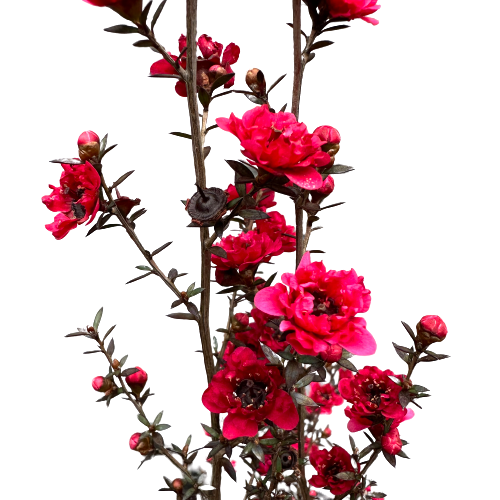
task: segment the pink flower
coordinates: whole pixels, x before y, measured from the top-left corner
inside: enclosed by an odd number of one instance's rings
[[[296,246],[296,239],[288,236],[283,236],[286,234],[295,236],[295,227],[287,224],[284,216],[277,211],[268,212],[270,219],[261,219],[256,221],[256,229],[259,234],[267,233],[273,240],[279,239],[281,242],[281,251],[278,255],[284,252],[295,252]]]
[[[216,268],[216,282],[224,286],[229,286],[241,284],[253,285],[255,272],[261,263],[270,261],[271,257],[282,253],[282,245],[280,237],[274,240],[266,233],[260,234],[255,231],[249,231],[246,233],[241,233],[235,237],[231,235],[223,238],[216,246],[219,246],[225,250],[227,254],[227,258],[212,255],[212,261]]]
[[[393,427],[388,433],[382,436],[381,441],[383,450],[392,455],[397,455],[402,449],[403,444],[402,443],[399,432],[397,427]]]
[[[379,21],[368,16],[376,12],[381,7],[377,4],[379,0],[322,0],[320,8],[328,11],[331,18],[334,19],[344,19],[351,20],[359,18],[374,25],[378,25]]]
[[[339,144],[341,140],[341,136],[336,128],[329,126],[325,125],[316,128],[313,132],[313,134],[318,136],[321,140],[326,143],[322,146],[323,151],[327,151],[334,146]]]
[[[60,212],[55,218],[53,223],[45,226],[57,240],[64,238],[70,230],[85,222],[90,223],[94,218],[99,208],[99,198],[100,178],[98,173],[90,163],[86,162],[85,164],[77,165],[61,164],[64,170],[61,175],[59,187],[48,185],[54,191],[49,195],[42,197],[42,201],[52,212]]]
[[[376,367],[367,366],[362,369],[351,379],[343,378],[339,382],[338,388],[341,396],[353,405],[345,409],[345,414],[350,419],[347,429],[351,432],[356,432],[372,426],[384,423],[386,419],[394,419],[392,426],[397,427],[400,423],[413,417],[413,410],[402,407],[399,401],[399,394],[403,388],[390,377],[395,377],[393,372],[389,370],[383,371]]]
[[[137,366],[138,367],[134,367],[139,370],[132,374],[127,376],[125,380],[134,393],[138,394],[142,391],[148,380],[148,376],[146,372],[141,368]]]
[[[316,135],[308,133],[306,125],[298,122],[293,114],[284,112],[271,113],[267,104],[252,109],[246,112],[241,119],[232,114],[227,118],[217,118],[216,122],[220,128],[233,134],[240,140],[243,154],[248,158],[251,164],[258,166],[270,173],[279,176],[285,175],[298,186],[308,189],[318,189],[322,184],[322,178],[315,168],[327,165],[331,157],[320,149],[324,142]]]
[[[282,283],[263,289],[256,294],[254,303],[257,308],[266,313],[276,317],[285,316],[279,327],[282,332],[289,332],[285,340],[300,354],[316,355],[327,350],[331,344],[337,344],[356,355],[372,355],[376,349],[375,340],[366,329],[365,319],[354,317],[359,313],[367,312],[370,304],[370,291],[363,286],[363,277],[358,277],[354,270],[348,271],[327,271],[322,262],[311,262],[309,252],[306,252],[295,274],[287,273],[282,275]]]
[[[233,439],[245,436],[252,437],[257,434],[260,422],[269,419],[284,430],[292,430],[298,423],[299,417],[292,399],[289,394],[279,388],[285,381],[276,367],[266,366],[267,359],[257,359],[256,355],[252,350],[245,347],[239,347],[231,354],[224,369],[216,373],[202,397],[202,402],[209,411],[216,413],[227,413],[223,426],[223,435],[228,439]]]
[[[286,341],[286,336],[283,335],[281,331],[266,325],[273,317],[256,308],[255,308],[250,312],[254,322],[249,325],[250,330],[256,339],[266,345],[274,351],[277,352],[283,351],[289,345]]]
[[[332,414],[332,406],[338,406],[342,404],[344,400],[335,390],[331,384],[327,383],[320,383],[312,382],[310,385],[310,390],[309,397],[315,402],[322,406],[318,407],[306,407],[307,411],[311,413]]]
[[[234,73],[230,65],[237,62],[240,54],[240,48],[231,42],[222,53],[223,45],[212,40],[212,38],[206,35],[201,35],[198,40],[198,45],[203,57],[198,57],[197,64],[197,86],[201,87],[210,92],[211,86],[217,78],[226,74]],[[165,74],[178,74],[177,70],[166,61],[162,59],[152,64],[150,71],[150,75]],[[175,87],[177,94],[183,97],[187,96],[186,86],[184,82],[178,81]],[[181,53],[186,46],[186,37],[182,34],[179,39],[179,52]],[[186,56],[182,54],[179,64],[182,68],[186,69]],[[234,84],[234,77],[224,84],[224,88],[231,88]],[[173,60],[177,62],[178,56],[173,55],[169,52]]]
[[[342,358],[343,350],[341,346],[337,344],[328,344],[326,350],[320,353],[320,357],[327,363],[333,363],[338,361]]]

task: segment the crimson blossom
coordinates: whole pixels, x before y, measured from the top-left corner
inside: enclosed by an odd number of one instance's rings
[[[307,411],[311,413],[331,414],[333,406],[338,406],[343,404],[344,400],[331,384],[327,383],[322,383],[312,382],[310,385],[310,389],[309,396],[313,401],[322,406],[316,407],[306,407]]]
[[[233,439],[245,436],[252,437],[256,435],[262,420],[269,419],[284,430],[292,430],[298,423],[299,417],[291,396],[279,387],[286,382],[276,367],[266,366],[268,361],[264,359],[257,359],[257,355],[250,349],[245,347],[239,347],[227,358],[226,365],[224,369],[216,373],[202,397],[202,402],[207,409],[214,413],[228,413],[223,424],[223,435],[228,439]]]
[[[351,20],[359,18],[373,25],[379,24],[379,21],[368,16],[376,12],[381,7],[378,4],[378,0],[321,0],[320,9],[328,12],[330,19],[346,19]]]
[[[148,374],[140,367],[136,366],[135,368],[139,371],[127,376],[125,380],[134,393],[138,394],[142,391],[146,384],[148,379]]]
[[[354,270],[346,271],[327,271],[322,262],[311,262],[310,253],[306,251],[295,274],[286,273],[281,276],[282,282],[260,290],[255,297],[255,306],[262,311],[273,316],[286,318],[280,323],[280,330],[287,333],[286,340],[299,354],[316,355],[328,350],[330,345],[337,344],[356,355],[372,355],[376,349],[376,343],[373,337],[366,329],[366,320],[354,316],[368,310],[371,301],[370,292],[364,286],[362,277],[358,276]]]
[[[229,118],[217,118],[216,122],[222,130],[230,132],[240,140],[243,155],[247,157],[251,164],[259,167],[276,176],[286,176],[297,185],[308,190],[319,189],[323,185],[322,177],[315,168],[325,166],[330,162],[330,156],[320,148],[327,142],[322,140],[319,136],[309,133],[305,124],[297,122],[295,114],[284,112],[272,113],[267,104],[252,109],[244,113],[243,118],[237,118],[232,112]]]
[[[59,187],[48,185],[53,190],[51,194],[42,197],[42,201],[50,211],[61,212],[54,217],[54,222],[45,226],[58,241],[63,238],[73,229],[84,222],[91,223],[99,209],[99,201],[100,177],[96,170],[88,161],[83,164],[76,165],[62,164],[63,171],[61,175]]]
[[[350,432],[356,432],[372,426],[384,423],[385,419],[394,419],[391,428],[397,427],[400,423],[413,417],[415,413],[411,409],[403,408],[399,401],[399,394],[403,388],[392,379],[396,377],[391,370],[383,371],[376,367],[367,366],[357,372],[353,379],[342,378],[339,382],[338,388],[341,396],[353,405],[345,409],[345,414],[350,419],[347,427]]]
[[[295,252],[296,248],[295,227],[287,224],[284,216],[277,211],[268,212],[269,218],[267,219],[261,219],[256,221],[256,229],[259,234],[267,233],[273,240],[278,239],[281,241],[281,249],[280,254],[274,254],[277,256],[284,252]]]
[[[138,22],[140,18],[142,12],[143,0],[83,0],[87,3],[94,6],[103,7],[108,7],[112,9],[125,18],[133,21]]]
[[[209,91],[211,86],[217,78],[233,72],[231,65],[236,63],[239,59],[240,49],[236,44],[230,43],[222,53],[223,45],[214,41],[207,34],[199,36],[197,44],[202,54],[197,60],[197,86]],[[166,60],[162,59],[152,64],[149,74],[154,75],[164,74],[177,75],[178,71]],[[185,82],[179,80],[175,86],[176,93],[182,97],[187,97],[187,91]],[[179,59],[179,66],[186,69],[187,59],[184,54],[179,57],[168,53],[176,63]],[[188,44],[185,35],[181,35],[179,39],[179,53],[182,54]],[[233,77],[224,84],[224,88],[229,88],[233,86],[235,78]]]

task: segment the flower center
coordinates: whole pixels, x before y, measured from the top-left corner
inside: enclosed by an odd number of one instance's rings
[[[252,406],[256,409],[263,405],[267,394],[267,388],[265,384],[261,382],[256,382],[250,379],[243,380],[235,391],[237,396],[241,401],[243,409]]]
[[[77,201],[82,196],[85,191],[85,188],[79,188],[75,190],[70,188],[66,186],[63,192],[63,194],[68,195],[75,201]]]
[[[343,468],[340,463],[335,463],[332,465],[327,469],[326,469],[324,473],[325,477],[329,477],[333,479],[335,481],[339,481],[339,480],[336,476],[336,474],[338,474],[343,471]]]
[[[317,316],[321,316],[319,315],[326,314],[330,316],[338,314],[339,308],[335,304],[332,299],[327,298],[315,297],[313,304],[313,310],[311,314]]]
[[[73,213],[74,214],[76,219],[81,219],[86,215],[86,211],[85,207],[81,204],[72,202],[71,204],[71,208]]]
[[[380,385],[376,382],[374,382],[367,385],[366,390],[368,398],[371,403],[377,407],[379,407],[381,400],[381,394],[386,394],[385,388]]]

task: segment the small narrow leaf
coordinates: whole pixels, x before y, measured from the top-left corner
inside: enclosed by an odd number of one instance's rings
[[[222,460],[222,465],[229,476],[236,482],[237,480],[236,472],[234,468],[229,459],[228,459],[224,457]]]
[[[271,217],[266,213],[264,212],[259,210],[249,209],[241,209],[243,210],[239,210],[238,215],[246,219],[253,220],[257,220],[268,219]]]
[[[155,274],[151,271],[138,277],[128,281],[128,282],[125,283],[128,284],[135,282],[144,278],[151,275],[151,274]]]
[[[222,247],[216,246],[214,246],[209,249],[210,253],[217,256],[222,258],[227,259],[227,253]]]
[[[172,244],[172,242],[168,242],[165,244],[153,251],[151,255],[154,256],[161,252],[165,249]]]
[[[216,430],[209,426],[202,423],[201,425],[206,432],[215,439],[219,439],[220,435],[219,434]]]
[[[344,368],[349,370],[353,372],[357,372],[358,371],[354,364],[347,359],[341,359],[336,363],[338,364]]]
[[[137,47],[142,48],[154,47],[155,45],[152,41],[148,40],[140,40],[133,43],[133,46]]]
[[[176,136],[189,139],[192,139],[192,136],[190,134],[179,132],[172,132],[169,134]]]
[[[116,25],[104,29],[104,31],[112,33],[123,34],[128,34],[139,33],[139,31],[137,27],[125,25]]]
[[[140,23],[141,25],[145,25],[146,24],[149,13],[150,10],[153,2],[150,0],[144,8],[141,14],[140,19]]]
[[[114,339],[111,339],[107,348],[107,352],[110,357],[113,355],[115,348],[115,346]]]
[[[151,29],[153,30],[160,16],[165,5],[167,0],[163,0],[159,6],[158,7],[152,19],[151,25]]]
[[[102,318],[103,312],[103,307],[101,307],[97,313],[94,320],[93,325],[93,327],[97,332]]]
[[[170,313],[172,314],[168,314],[167,316],[174,319],[191,320],[196,320],[196,318],[193,314],[187,313]]]
[[[137,417],[140,422],[147,427],[150,427],[150,424],[145,417],[140,414],[138,414]]]
[[[268,94],[286,77],[286,74],[284,74],[281,76],[272,84],[267,92],[267,94]]]
[[[291,396],[298,405],[317,407],[320,406],[315,402],[309,397],[299,392],[291,392]]]
[[[306,386],[310,384],[313,380],[315,376],[315,374],[314,373],[310,373],[306,375],[294,384],[296,388],[301,388]]]
[[[122,175],[118,180],[114,182],[110,188],[110,190],[111,190],[117,187],[123,182],[131,175],[134,173],[134,170],[132,170]]]
[[[169,424],[160,424],[156,426],[156,431],[161,431],[166,430],[171,427]]]
[[[232,79],[235,75],[234,73],[229,73],[227,74],[222,76],[216,79],[212,85],[211,86],[212,92]]]
[[[311,52],[318,49],[332,45],[334,42],[328,40],[325,40],[314,43],[310,48],[309,51]]]
[[[278,356],[266,345],[261,343],[261,346],[265,356],[272,364],[279,364],[280,360]]]
[[[153,422],[153,426],[154,426],[158,425],[161,421],[161,419],[163,415],[163,411],[161,411],[156,417],[154,421]]]

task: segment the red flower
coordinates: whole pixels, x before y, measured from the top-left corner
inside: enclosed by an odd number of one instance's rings
[[[274,191],[264,188],[258,191],[252,196],[256,201],[257,205],[253,208],[266,212],[267,208],[270,208],[276,205],[276,202],[274,202]],[[230,184],[226,190],[225,190],[228,195],[227,201],[228,203],[235,199],[240,197],[234,185]],[[252,183],[245,184],[246,188],[246,193],[249,193],[253,187]]]
[[[137,198],[133,199],[125,196],[121,196],[118,190],[119,189],[115,189],[117,198],[115,199],[115,203],[118,208],[126,218],[134,207],[140,204],[141,200]]]
[[[312,382],[310,385],[310,390],[309,397],[316,403],[322,405],[319,407],[306,407],[307,411],[311,413],[332,414],[332,406],[338,406],[342,404],[344,400],[335,390],[331,384],[327,383],[322,384],[320,383]]]
[[[403,444],[402,443],[399,432],[397,427],[393,427],[387,434],[383,435],[381,439],[382,447],[384,451],[391,455],[397,455],[402,449]]]
[[[270,261],[271,257],[282,253],[281,249],[282,245],[280,237],[274,240],[266,233],[260,234],[255,231],[249,231],[246,233],[241,233],[235,237],[231,235],[224,238],[216,245],[224,249],[227,254],[227,258],[212,255],[211,259],[216,268],[215,274],[217,283],[226,286],[241,284],[253,284],[255,271],[261,263]]]
[[[64,171],[61,175],[59,187],[48,185],[54,191],[49,195],[42,197],[42,201],[52,212],[60,212],[55,218],[53,223],[45,226],[57,240],[64,238],[70,230],[87,221],[92,222],[99,208],[99,198],[100,178],[98,173],[90,163],[86,162],[85,164],[77,165],[62,164]]]
[[[417,326],[417,338],[425,347],[435,342],[441,342],[446,338],[448,331],[445,323],[438,315],[427,315],[421,319]]]
[[[203,57],[198,57],[197,64],[197,87],[203,87],[209,92],[212,84],[219,77],[233,72],[231,65],[237,62],[240,54],[240,48],[231,42],[222,53],[223,45],[217,42],[212,41],[212,38],[206,35],[201,35],[198,40],[198,45]],[[153,64],[150,69],[150,75],[165,74],[178,74],[177,70],[165,60],[161,59]],[[184,82],[178,81],[175,86],[176,93],[183,97],[187,96],[186,86]],[[182,34],[179,39],[179,52],[181,53],[186,46],[186,37]],[[187,60],[184,54],[180,59],[179,65],[185,69]],[[231,88],[234,84],[234,77],[224,84],[224,88]],[[173,60],[177,61],[178,57],[173,55],[169,52]]]
[[[330,126],[325,125],[316,128],[313,132],[313,134],[318,136],[321,140],[326,143],[322,146],[323,151],[327,151],[334,146],[339,144],[341,140],[340,134],[339,134],[338,130]]]
[[[394,373],[389,370],[382,371],[378,368],[368,366],[358,371],[356,375],[351,379],[344,378],[340,380],[338,387],[341,396],[353,405],[345,409],[345,415],[350,418],[348,425],[349,432],[356,432],[374,425],[383,423],[387,419],[394,419],[393,427],[397,427],[402,421],[412,418],[414,414],[413,410],[401,407],[398,396],[403,388],[389,377],[394,377]]]
[[[142,11],[142,0],[83,0],[87,3],[94,6],[103,7],[108,7],[112,9],[125,18],[133,21],[138,22]]]
[[[328,344],[327,349],[320,353],[320,357],[327,363],[333,363],[338,361],[342,358],[343,350],[341,346],[337,344]]]
[[[281,176],[285,175],[298,186],[311,190],[322,186],[322,178],[315,168],[327,165],[331,157],[320,149],[324,142],[316,135],[308,133],[306,125],[296,121],[295,114],[283,112],[271,113],[267,104],[247,111],[240,120],[232,113],[229,118],[217,118],[216,122],[220,128],[233,134],[239,139],[243,148],[242,152],[249,160],[251,164],[258,166],[274,175]]]
[[[330,490],[333,495],[341,495],[349,490],[355,485],[356,481],[348,481],[336,478],[336,475],[342,472],[355,472],[351,462],[350,454],[345,450],[339,446],[335,446],[329,451],[321,450],[311,455],[311,463],[316,470],[317,474],[312,476],[309,482],[313,486]]]
[[[354,373],[348,369],[340,368],[338,372],[339,374],[339,381],[343,379],[347,379],[350,380],[354,378]]]
[[[255,297],[255,306],[262,311],[276,317],[285,316],[279,327],[282,332],[289,332],[286,338],[287,342],[300,354],[316,355],[329,349],[330,344],[337,344],[356,355],[372,355],[376,349],[375,340],[366,329],[365,319],[355,317],[356,314],[366,312],[370,304],[370,291],[363,286],[363,277],[358,277],[354,270],[348,271],[327,271],[322,262],[311,262],[309,252],[306,252],[295,274],[287,273],[282,275],[282,283],[262,289]]]
[[[322,0],[320,8],[328,11],[329,14],[332,19],[344,19],[351,20],[359,18],[374,25],[378,25],[379,21],[368,16],[376,12],[381,7],[377,4],[379,0]]]
[[[280,254],[284,252],[295,252],[296,246],[296,239],[288,236],[283,236],[287,234],[295,236],[295,227],[287,224],[284,216],[277,211],[268,212],[270,219],[261,219],[256,221],[256,229],[259,234],[267,233],[273,240],[277,239],[281,239],[281,250]]]
[[[228,439],[233,439],[244,436],[253,437],[258,433],[258,424],[265,419],[269,419],[284,430],[292,430],[298,423],[299,417],[291,396],[279,388],[285,381],[276,367],[267,367],[267,359],[258,359],[255,353],[251,349],[244,347],[238,347],[229,357],[225,368],[215,374],[202,398],[203,403],[208,410],[215,413],[228,413],[223,423],[223,435]]]
[[[138,394],[142,391],[148,380],[148,376],[146,372],[141,368],[137,366],[138,367],[134,367],[139,370],[138,371],[126,377],[126,381],[127,383],[134,393]]]
[[[287,340],[282,340],[280,331],[275,330],[269,326],[265,326],[266,324],[272,317],[254,307],[250,312],[254,321],[248,324],[250,330],[243,332],[236,332],[235,337],[245,343],[250,349],[254,350],[258,358],[265,358],[264,353],[260,344],[261,342],[269,347],[275,352],[284,351],[288,345]],[[292,348],[292,353],[295,352]]]

